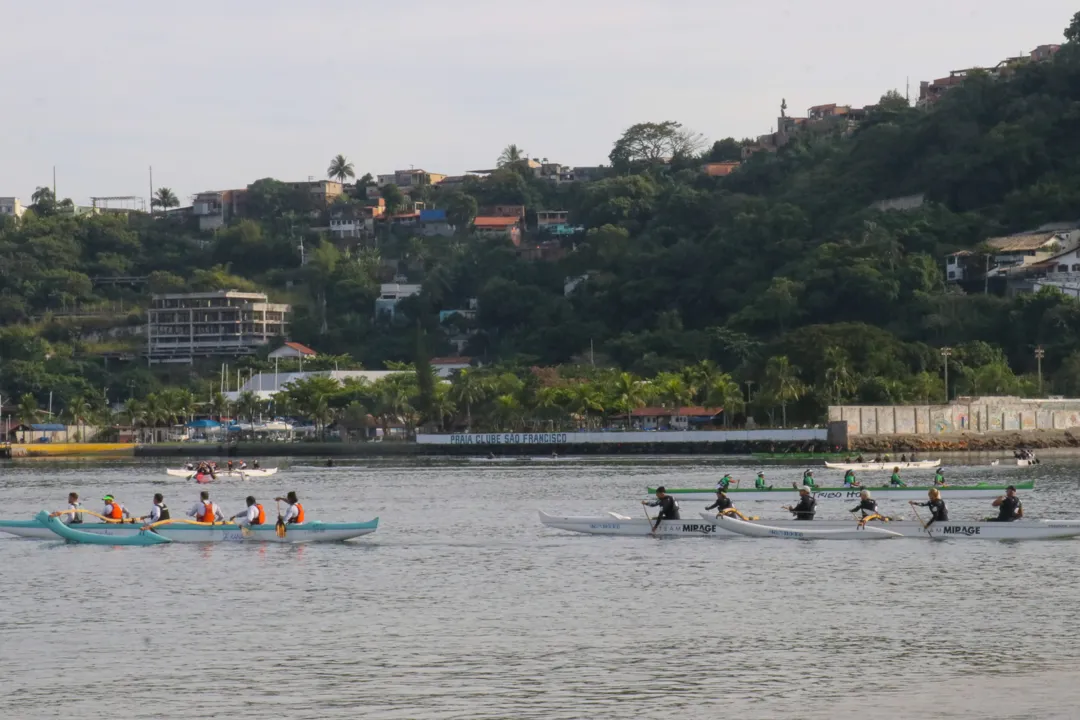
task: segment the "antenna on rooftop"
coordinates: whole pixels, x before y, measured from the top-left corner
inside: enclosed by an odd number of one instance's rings
[[[910,105],[910,78],[908,75],[906,78],[905,94],[905,98]]]

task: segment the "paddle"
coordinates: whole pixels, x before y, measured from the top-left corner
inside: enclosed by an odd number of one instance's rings
[[[645,514],[650,524],[651,530],[650,534],[655,535],[657,528],[659,523],[653,524],[653,518],[649,515],[646,505],[645,507],[644,500],[642,506]]]
[[[193,520],[178,518],[175,519],[161,520],[142,526],[142,529],[153,529],[160,526],[172,524],[188,524],[201,526],[228,525],[235,524],[230,521],[220,522],[204,522]]]
[[[275,529],[277,537],[282,538],[286,538],[286,524],[280,510],[280,500],[277,500],[278,517]]]
[[[913,511],[916,518],[923,530],[927,533],[928,537],[932,537],[929,529],[926,524],[922,520],[915,506],[914,501],[909,501]]]
[[[135,518],[129,518],[127,521],[110,518],[88,509],[66,509],[68,510],[56,511],[50,514],[50,518],[68,514],[84,514],[96,517],[106,523],[115,524],[122,524],[125,522],[135,523]]]

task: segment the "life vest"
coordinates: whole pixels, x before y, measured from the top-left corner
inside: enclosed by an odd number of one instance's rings
[[[297,510],[297,514],[291,521],[290,519],[290,524],[299,524],[304,522],[305,518],[304,508],[301,503],[298,502],[293,505]]]
[[[109,504],[109,508],[106,517],[113,520],[123,520],[123,510],[119,503],[114,500],[114,501]]]
[[[83,517],[81,513],[73,513],[69,524],[80,524],[84,522]],[[82,509],[81,503],[75,503],[72,509]]]
[[[196,518],[198,522],[213,523],[215,519],[215,515],[212,501],[202,501],[202,512],[198,513]]]
[[[171,518],[170,513],[166,505],[163,503],[158,506],[160,509],[159,521],[170,520]]]
[[[258,510],[258,514],[256,519],[250,524],[255,525],[261,525],[265,524],[266,520],[265,512],[261,504],[256,504],[254,507]]]

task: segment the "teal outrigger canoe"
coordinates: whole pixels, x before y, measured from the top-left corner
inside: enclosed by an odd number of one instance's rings
[[[45,511],[41,511],[35,516],[35,520],[58,536],[70,542],[83,544],[104,545],[145,546],[171,543],[172,541],[150,530],[139,530],[133,534],[121,536],[106,536],[74,529],[62,522],[58,517],[54,517]]]

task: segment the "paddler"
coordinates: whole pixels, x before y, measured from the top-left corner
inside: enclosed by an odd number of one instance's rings
[[[799,503],[794,506],[786,506],[783,508],[793,513],[795,520],[813,520],[816,512],[816,502],[811,493],[811,488],[805,486],[799,489],[800,496]]]
[[[717,491],[722,491],[726,492],[733,481],[732,477],[729,473],[725,473],[718,483],[717,487]]]
[[[809,488],[815,488],[815,481],[813,475],[813,471],[809,469],[804,471],[801,485],[796,482],[792,483],[793,488],[800,489],[804,487]]]
[[[655,523],[653,526],[653,531],[658,529],[662,520],[680,520],[679,508],[678,504],[673,497],[667,494],[664,486],[661,486],[656,489],[655,500],[650,501],[646,500],[641,501],[643,505],[650,507],[659,507],[659,511],[655,518]]]
[[[943,468],[940,467],[936,469],[933,483],[935,487],[936,486],[945,486],[946,483],[943,472]]]
[[[948,522],[948,510],[945,502],[941,497],[940,491],[936,488],[930,488],[928,491],[929,502],[920,503],[913,501],[909,501],[909,504],[915,507],[926,507],[930,508],[931,518],[926,524],[927,529],[934,522]]]
[[[198,522],[210,523],[219,522],[225,522],[226,520],[218,505],[210,500],[210,496],[208,491],[202,491],[200,494],[200,499],[187,513],[188,517],[193,517]]]
[[[242,471],[246,470],[247,469],[247,465],[246,461],[240,460],[238,462],[238,469]]]
[[[899,472],[900,472],[900,468],[898,466],[894,466],[893,472],[890,479],[890,486],[895,487],[906,487],[905,483],[901,479]]]
[[[149,523],[154,523],[171,519],[169,510],[165,504],[162,493],[156,493],[153,497],[153,504],[150,513],[139,520]]]
[[[72,492],[68,496],[68,506],[66,512],[59,516],[62,523],[70,525],[83,523],[84,519],[81,512],[82,506],[79,500],[78,493]]]
[[[246,499],[247,508],[243,511],[233,516],[232,519],[239,525],[250,525],[255,526],[265,524],[266,520],[265,512],[262,505],[258,504],[254,496],[248,496]]]
[[[755,490],[770,490],[772,486],[767,486],[765,478],[763,471],[759,471],[755,480]]]
[[[715,509],[718,515],[723,513],[726,510],[733,508],[733,502],[727,495],[724,489],[717,489],[717,499],[713,504],[705,508],[707,511]]]
[[[871,516],[880,514],[878,508],[877,502],[873,499],[869,490],[865,489],[860,492],[860,503],[849,511],[852,513],[862,511],[862,518],[866,518]]]
[[[289,491],[285,497],[276,497],[274,501],[286,501],[288,504],[283,516],[285,524],[299,524],[304,523],[305,519],[304,509],[302,505],[299,501],[295,491]]]
[[[128,510],[121,504],[115,500],[113,496],[107,494],[102,499],[105,504],[102,513],[102,515],[112,521],[121,521],[125,518],[130,518]]]
[[[843,483],[844,487],[859,487],[860,483],[856,480],[854,470],[848,469],[845,474]]]
[[[1006,490],[1006,495],[997,497],[992,503],[992,507],[999,508],[999,516],[995,518],[986,518],[990,521],[1009,522],[1022,519],[1023,515],[1022,503],[1020,499],[1017,495],[1015,486],[1009,485]]]
[[[256,470],[260,469],[260,464],[259,460],[254,460],[252,464],[252,469]]]

